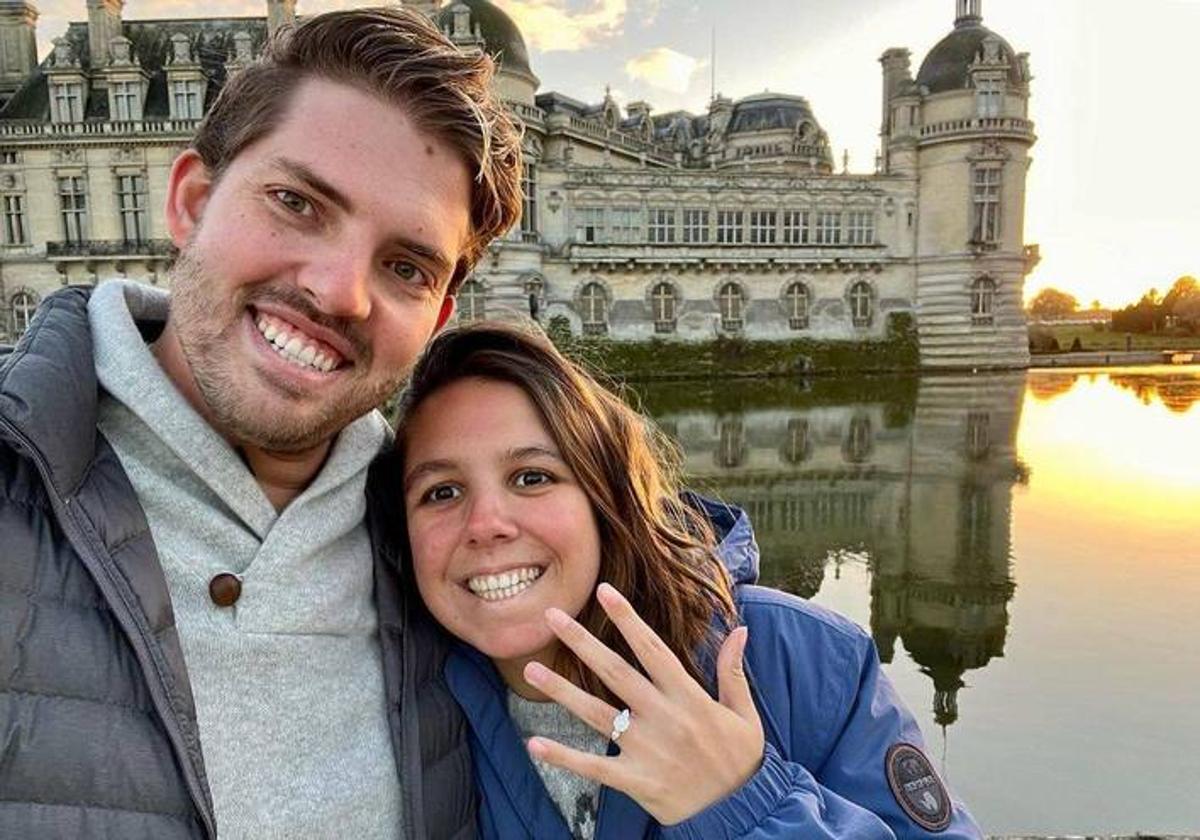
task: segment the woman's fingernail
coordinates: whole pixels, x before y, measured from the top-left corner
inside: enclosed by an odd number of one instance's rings
[[[553,607],[546,610],[545,615],[546,620],[551,627],[559,629],[564,628],[569,625],[570,619],[564,611]]]
[[[534,737],[527,740],[527,748],[529,753],[536,758],[543,758],[547,752],[544,743],[538,738]]]
[[[539,662],[528,662],[524,669],[524,676],[527,681],[531,683],[539,683],[543,681],[548,673],[548,669]]]

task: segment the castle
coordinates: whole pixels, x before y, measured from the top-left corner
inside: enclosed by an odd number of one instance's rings
[[[460,319],[517,313],[564,319],[574,333],[626,340],[698,341],[727,335],[751,339],[883,340],[898,317],[915,323],[922,365],[932,368],[1023,367],[1029,361],[1022,284],[1039,256],[1023,239],[1026,171],[1035,134],[1029,117],[1029,59],[982,24],[981,0],[957,0],[953,30],[927,54],[914,76],[908,49],[887,49],[882,56],[880,150],[874,174],[837,172],[829,138],[804,97],[769,92],[734,100],[715,95],[705,113],[657,113],[646,103],[584,102],[542,88],[517,25],[489,0],[407,2],[427,14],[455,43],[499,56],[498,92],[525,127],[524,213],[520,225],[491,246],[459,293]],[[229,73],[254,60],[269,34],[296,17],[296,0],[266,0],[265,17],[125,21],[123,0],[86,0],[87,21],[72,22],[40,64],[35,49],[36,5],[29,0],[0,0],[0,342],[20,335],[41,297],[67,283],[93,283],[114,276],[167,284],[173,253],[161,214],[170,163],[188,139]]]

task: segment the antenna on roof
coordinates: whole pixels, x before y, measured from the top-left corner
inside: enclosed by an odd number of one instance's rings
[[[711,72],[710,79],[710,103],[715,100],[716,60],[716,35],[715,24],[713,24],[711,31],[711,53],[710,68]]]

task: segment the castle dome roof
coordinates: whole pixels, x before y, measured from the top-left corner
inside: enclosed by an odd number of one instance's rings
[[[487,53],[499,56],[499,64],[502,69],[526,75],[533,75],[529,63],[528,51],[523,37],[515,22],[501,9],[488,0],[457,0],[439,10],[436,19],[437,26],[444,30],[453,29],[455,11],[460,6],[466,6],[470,11],[471,27],[478,26]]]
[[[978,18],[965,18],[956,23],[955,29],[945,37],[928,53],[917,74],[916,84],[926,89],[930,94],[968,88],[969,69],[983,50],[985,40],[994,39],[999,43],[1000,55],[1008,65],[1008,77],[1011,84],[1016,85],[1022,82],[1020,65],[1015,52],[1005,39],[983,26]]]

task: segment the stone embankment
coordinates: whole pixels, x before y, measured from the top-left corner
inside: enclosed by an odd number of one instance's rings
[[[1187,835],[1169,834],[1151,834],[1140,833],[1133,835],[1018,835],[990,836],[987,840],[1200,840],[1200,835],[1192,834]]]

